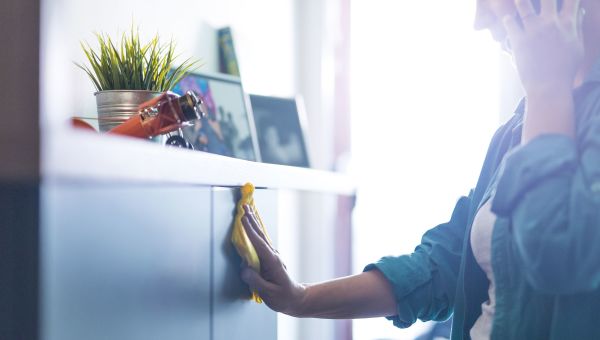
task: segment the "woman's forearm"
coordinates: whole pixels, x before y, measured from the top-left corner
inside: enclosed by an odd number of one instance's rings
[[[391,316],[396,314],[396,303],[391,285],[377,269],[356,275],[341,278],[316,284],[305,285],[305,291],[303,301],[292,314],[297,317],[306,317],[336,319],[344,319]]]
[[[257,292],[264,302],[273,310],[297,317],[339,318],[359,318],[385,316],[391,316],[396,314],[396,303],[392,288],[390,284],[380,271],[376,269],[356,275],[312,285],[301,285],[291,279],[277,251],[273,249],[262,230],[252,207],[246,205],[244,208],[246,213],[242,219],[242,223],[248,237],[254,246],[260,259],[260,273],[246,265],[242,267],[241,276],[242,280],[247,283],[253,292]]]

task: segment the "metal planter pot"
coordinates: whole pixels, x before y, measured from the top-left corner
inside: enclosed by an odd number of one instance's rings
[[[137,114],[139,105],[160,95],[161,92],[148,91],[144,90],[109,90],[95,93],[98,115],[99,128],[100,132],[106,132],[122,123],[128,119],[133,115]]]

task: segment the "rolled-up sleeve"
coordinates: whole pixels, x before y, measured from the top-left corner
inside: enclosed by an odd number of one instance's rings
[[[378,269],[392,285],[397,305],[397,315],[388,317],[397,327],[404,328],[409,327],[418,319],[423,321],[434,320],[445,320],[452,315],[457,280],[461,259],[462,249],[469,208],[471,200],[467,197],[461,197],[455,207],[449,222],[441,224],[425,233],[420,244],[412,254],[394,257],[384,257],[377,262],[365,266],[365,271]]]
[[[501,218],[510,219],[513,242],[513,251],[523,268],[523,273],[534,288],[550,293],[559,294],[575,293],[594,290],[600,288],[600,119],[598,114],[590,114],[591,118],[581,125],[576,139],[561,135],[542,135],[513,150],[504,158],[491,210]]]

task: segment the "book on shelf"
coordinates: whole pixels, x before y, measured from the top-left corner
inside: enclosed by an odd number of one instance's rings
[[[218,35],[219,53],[219,69],[221,73],[233,75],[239,77],[240,75],[238,62],[234,46],[232,32],[231,27],[224,27],[217,31]]]

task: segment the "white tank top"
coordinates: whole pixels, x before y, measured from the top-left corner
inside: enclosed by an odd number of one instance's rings
[[[471,231],[470,238],[471,247],[476,261],[485,273],[489,281],[488,296],[488,300],[481,305],[482,313],[473,326],[470,331],[471,340],[489,340],[491,335],[493,321],[495,309],[495,289],[494,280],[491,262],[491,252],[492,234],[496,216],[491,210],[491,197],[478,211],[474,219]]]

